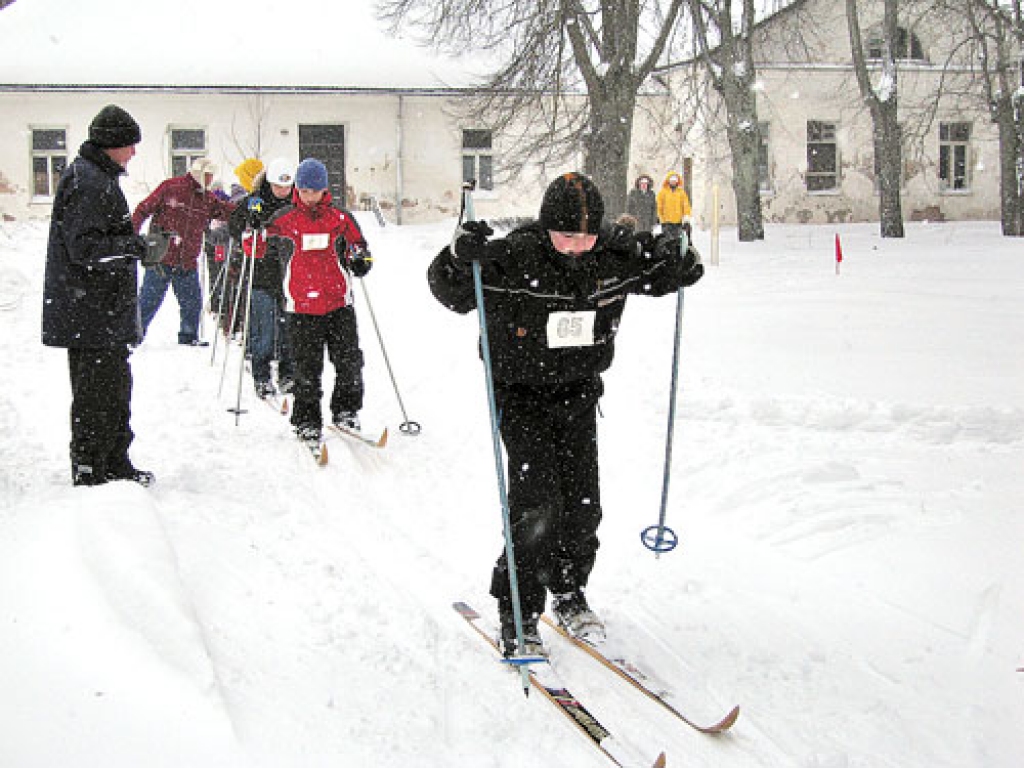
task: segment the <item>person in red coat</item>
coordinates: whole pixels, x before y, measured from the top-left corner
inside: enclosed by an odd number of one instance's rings
[[[197,346],[205,344],[198,339],[199,322],[202,305],[202,294],[197,267],[205,232],[213,220],[227,221],[235,207],[232,203],[220,199],[210,191],[216,169],[211,160],[197,157],[188,173],[165,180],[137,206],[132,216],[133,229],[138,233],[146,221],[152,218],[151,226],[173,233],[171,243],[161,263],[147,268],[139,294],[139,308],[144,336],[162,303],[169,287],[173,290],[179,305],[180,319],[178,344]]]
[[[333,423],[352,429],[360,429],[359,414],[363,403],[363,354],[360,348],[353,300],[352,277],[364,277],[373,264],[363,233],[351,213],[334,205],[328,187],[328,171],[319,160],[308,158],[300,163],[296,172],[292,205],[280,210],[267,226],[268,257],[280,259],[287,321],[295,368],[294,399],[291,421],[298,437],[307,442],[319,442],[322,428],[321,400],[324,348],[335,369],[335,381],[330,404]]]

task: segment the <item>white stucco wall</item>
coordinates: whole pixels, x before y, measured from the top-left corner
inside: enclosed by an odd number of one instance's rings
[[[206,131],[208,155],[219,167],[218,177],[228,188],[236,179],[231,171],[244,157],[299,159],[299,124],[342,124],[345,128],[345,158],[348,204],[355,206],[367,194],[378,198],[387,218],[395,221],[400,197],[403,222],[430,221],[456,214],[461,186],[461,128],[450,114],[447,94],[383,93],[357,94],[291,93],[260,94],[154,91],[35,92],[0,92],[0,130],[9,140],[0,143],[0,213],[18,217],[48,216],[52,202],[49,198],[33,199],[31,192],[31,129],[36,128],[64,128],[67,132],[69,162],[87,136],[89,122],[104,104],[116,103],[130,112],[142,126],[143,138],[122,187],[133,206],[170,174],[170,128],[201,128]],[[478,194],[481,215],[533,210],[535,204],[521,205],[522,199],[540,195],[528,179],[523,186],[502,185],[495,192]],[[500,155],[500,142],[494,152]]]

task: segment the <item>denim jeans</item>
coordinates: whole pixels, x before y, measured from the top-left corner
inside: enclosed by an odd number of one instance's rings
[[[197,271],[162,265],[146,268],[139,296],[139,308],[144,335],[162,303],[169,287],[172,288],[179,305],[180,321],[178,339],[179,343],[189,343],[197,340],[202,301],[201,288]]]
[[[279,307],[278,299],[272,294],[266,291],[253,288],[251,300],[249,336],[249,350],[251,355],[253,379],[257,382],[271,380],[271,360],[278,359],[278,378],[292,378],[292,363],[285,314]]]

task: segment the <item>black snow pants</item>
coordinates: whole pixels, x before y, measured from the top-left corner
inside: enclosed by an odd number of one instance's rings
[[[596,406],[604,388],[599,375],[583,381],[554,386],[496,385],[495,394],[500,416],[500,430],[508,461],[508,489],[512,537],[523,616],[543,613],[548,589],[555,595],[585,587],[594,564],[599,543],[596,532],[602,517],[599,482]],[[507,559],[503,550],[492,574],[491,593],[500,603],[511,598]]]
[[[321,400],[323,395],[322,382],[325,346],[329,358],[335,369],[335,381],[330,405],[333,418],[343,411],[360,411],[363,404],[364,387],[362,378],[363,354],[360,348],[355,311],[351,305],[333,311],[325,315],[287,314],[288,328],[294,364],[294,403],[291,420],[294,427],[322,427]]]
[[[72,465],[89,465],[100,476],[107,472],[120,472],[129,468],[128,450],[134,436],[129,424],[132,378],[129,362],[129,349],[125,346],[110,348],[69,348],[68,355],[72,399],[70,416],[71,426],[70,454]]]

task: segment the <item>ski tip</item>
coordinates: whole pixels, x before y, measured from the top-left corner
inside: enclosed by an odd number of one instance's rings
[[[720,721],[715,725],[703,730],[708,733],[721,733],[726,731],[734,725],[738,719],[740,712],[740,707],[737,705]]]
[[[329,458],[328,453],[328,449],[326,443],[321,443],[319,456],[317,458],[317,464],[322,467],[327,465]]]
[[[377,448],[383,448],[386,446],[388,439],[388,429],[386,426],[376,444]]]
[[[480,614],[467,603],[462,601],[457,601],[452,604],[452,606],[462,617],[469,619],[476,619],[480,618]]]
[[[663,751],[658,757],[653,764],[652,768],[666,768],[667,762],[666,754]]]

